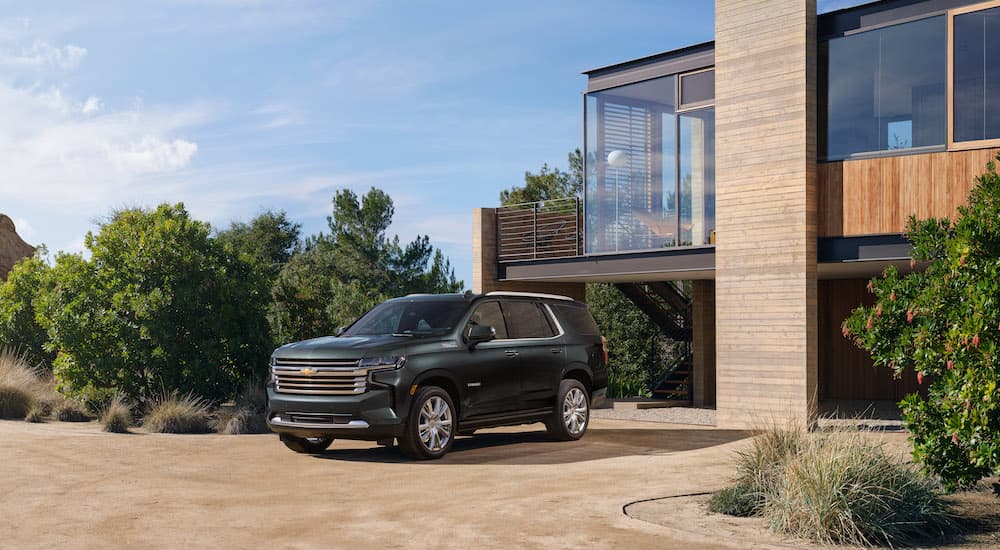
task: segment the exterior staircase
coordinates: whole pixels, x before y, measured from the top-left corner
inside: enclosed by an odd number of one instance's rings
[[[653,386],[652,393],[654,397],[666,399],[691,400],[692,392],[691,375],[693,362],[690,343],[692,339],[691,300],[678,285],[671,282],[650,282],[648,283],[620,283],[615,286],[657,325],[664,335],[676,343],[675,359],[662,376]]]

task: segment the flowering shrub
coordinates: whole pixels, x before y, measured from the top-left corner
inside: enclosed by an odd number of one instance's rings
[[[876,365],[892,368],[898,377],[908,365],[915,368],[918,383],[928,387],[928,399],[912,393],[900,403],[914,446],[914,456],[928,471],[941,477],[946,487],[968,486],[1000,470],[1000,408],[998,404],[1000,329],[1000,177],[992,161],[969,194],[968,206],[959,209],[959,217],[953,222],[946,219],[910,220],[907,235],[914,245],[912,267],[927,261],[925,270],[902,275],[892,266],[870,282],[869,289],[877,298],[874,306],[857,308],[842,326],[845,336],[852,337],[857,345],[871,353]]]

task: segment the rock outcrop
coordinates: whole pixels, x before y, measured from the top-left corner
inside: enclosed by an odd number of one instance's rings
[[[20,260],[34,254],[35,248],[26,243],[17,233],[13,221],[6,215],[0,214],[0,279],[6,279],[7,275],[14,265]]]

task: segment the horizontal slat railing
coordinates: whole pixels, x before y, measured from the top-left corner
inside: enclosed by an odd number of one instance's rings
[[[511,261],[580,256],[582,252],[582,231],[579,198],[569,198],[512,205],[501,207],[496,210],[498,261]]]

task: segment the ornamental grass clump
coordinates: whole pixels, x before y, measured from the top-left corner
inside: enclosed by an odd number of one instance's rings
[[[758,516],[764,518],[774,532],[829,544],[844,544],[865,546],[909,544],[945,535],[953,525],[935,481],[926,477],[915,467],[889,454],[883,444],[861,433],[808,434],[803,430],[769,430],[756,437],[750,449],[738,454],[738,473],[734,485],[714,495],[710,502],[711,511],[739,516]]]
[[[26,356],[5,348],[0,348],[0,418],[7,419],[24,419],[36,404],[41,403],[45,390],[45,383],[37,371],[27,360]]]
[[[882,444],[857,433],[850,434],[840,433],[817,438],[798,453],[786,465],[781,490],[772,494],[765,505],[764,514],[774,531],[829,544],[843,544],[867,546],[907,544],[944,535],[951,523],[935,481],[924,476],[914,467],[891,456]]]
[[[215,431],[221,434],[231,435],[268,433],[265,417],[267,398],[266,391],[263,385],[252,380],[243,385],[235,400],[235,407],[228,409],[219,409],[212,420],[212,426]]]
[[[192,394],[179,395],[177,390],[159,397],[153,404],[150,410],[144,419],[143,425],[149,432],[182,434],[186,433],[207,433],[211,431],[209,426],[210,414],[210,406],[207,401]]]
[[[74,399],[70,398],[62,398],[55,406],[53,412],[58,421],[65,422],[89,422],[91,417],[85,406]]]
[[[791,426],[780,427],[775,424],[761,431],[754,439],[749,450],[737,452],[737,473],[734,485],[713,496],[710,502],[710,511],[743,517],[758,515],[763,510],[768,496],[780,491],[787,462],[798,453],[805,443],[807,435],[803,429]]]
[[[112,433],[127,433],[132,422],[132,415],[131,410],[124,396],[120,393],[115,395],[103,410],[100,419],[104,431]]]

